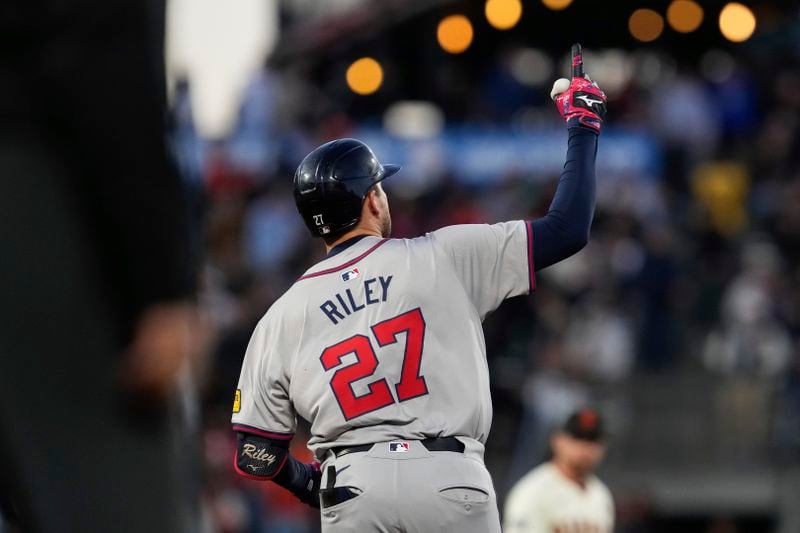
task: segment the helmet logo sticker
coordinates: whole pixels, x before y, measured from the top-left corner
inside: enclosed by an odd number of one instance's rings
[[[324,224],[323,217],[322,219],[323,215],[321,214],[316,214],[318,215],[313,215],[314,221],[317,226],[320,226]]]

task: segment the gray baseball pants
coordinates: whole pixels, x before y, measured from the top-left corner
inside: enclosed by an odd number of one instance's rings
[[[465,452],[429,451],[418,441],[402,441],[408,443],[408,451],[401,451],[405,446],[392,446],[388,443],[377,443],[369,451],[350,453],[337,458],[330,452],[322,465],[323,471],[322,488],[328,487],[328,466],[336,468],[335,487],[347,487],[358,495],[342,503],[321,509],[322,533],[358,532],[417,533],[449,532],[468,533],[500,533],[501,529],[495,493],[490,475],[483,462],[483,445],[472,439],[458,437],[465,445]]]

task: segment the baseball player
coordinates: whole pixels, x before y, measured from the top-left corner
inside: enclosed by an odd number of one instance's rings
[[[614,504],[609,488],[592,473],[605,455],[605,448],[602,421],[597,411],[590,409],[583,409],[571,415],[562,428],[551,437],[552,460],[537,467],[518,481],[509,494],[505,506],[503,530],[507,533],[612,533],[614,526]]]
[[[392,239],[388,200],[380,182],[400,170],[397,165],[381,165],[369,147],[357,140],[341,139],[322,145],[305,157],[294,176],[294,194],[298,209],[313,236],[323,239],[328,256],[310,269],[269,309],[254,331],[244,359],[231,420],[238,439],[235,469],[244,476],[278,483],[312,506],[321,507],[322,531],[500,532],[500,523],[492,481],[483,463],[484,444],[491,428],[492,411],[482,320],[506,299],[535,290],[535,272],[577,252],[587,242],[594,206],[597,139],[605,110],[605,94],[583,74],[580,52],[574,54],[573,79],[556,81],[552,95],[569,129],[567,161],[549,212],[538,220],[446,227],[415,239]],[[310,448],[321,463],[302,464],[287,452],[299,416],[311,422]]]

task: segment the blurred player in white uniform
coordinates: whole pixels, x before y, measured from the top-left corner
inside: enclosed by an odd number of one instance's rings
[[[612,495],[607,487],[593,472],[604,457],[606,446],[604,441],[603,424],[598,413],[591,409],[583,409],[573,414],[567,421],[551,438],[552,460],[540,465],[520,479],[508,495],[504,511],[504,533],[612,533],[614,526],[614,505]]]
[[[501,530],[493,483],[483,461],[484,445],[491,426],[492,410],[482,320],[506,299],[535,290],[534,272],[572,255],[586,244],[594,208],[597,140],[605,108],[605,94],[582,74],[582,59],[577,52],[573,80],[558,80],[552,95],[569,128],[567,159],[550,211],[536,220],[446,227],[414,239],[392,239],[388,200],[380,182],[400,170],[396,165],[381,165],[367,145],[354,139],[333,140],[310,153],[299,166],[294,179],[294,193],[299,212],[313,236],[323,238],[328,257],[308,270],[270,309],[255,329],[245,356],[231,420],[238,439],[235,469],[244,476],[278,483],[312,506],[321,507],[323,532],[422,532],[496,533]],[[300,463],[287,452],[299,416],[311,422],[309,446],[322,465]]]

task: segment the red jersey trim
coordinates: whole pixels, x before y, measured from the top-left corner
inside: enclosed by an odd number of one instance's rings
[[[293,438],[293,434],[272,432],[263,430],[242,424],[232,424],[232,430],[244,433],[248,433],[271,439],[282,440],[290,440]]]
[[[304,275],[297,280],[298,281],[328,274],[336,272],[349,267],[360,261],[391,239],[383,239],[375,244],[363,253],[355,258],[339,266]]]
[[[528,251],[529,286],[529,293],[536,291],[536,281],[533,251],[533,238],[534,240],[532,221],[525,221],[526,228]]]

